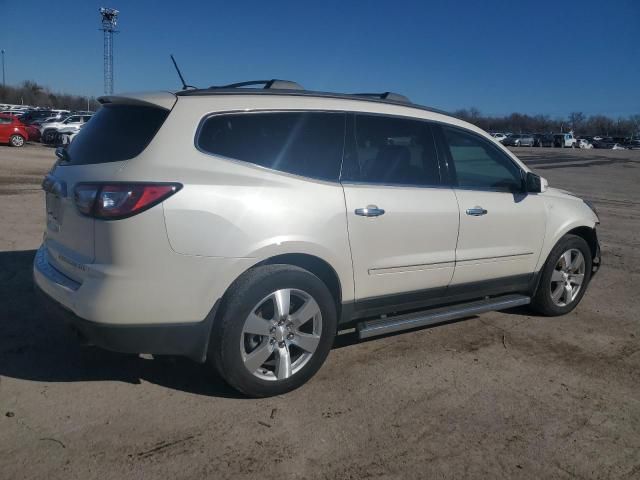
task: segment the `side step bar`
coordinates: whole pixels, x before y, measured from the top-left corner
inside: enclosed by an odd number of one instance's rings
[[[511,294],[451,306],[443,307],[385,318],[363,321],[357,324],[358,337],[362,339],[409,329],[426,326],[475,315],[491,311],[502,310],[529,304],[531,300],[527,295]]]

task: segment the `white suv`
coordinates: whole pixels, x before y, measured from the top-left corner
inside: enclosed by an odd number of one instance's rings
[[[355,327],[361,338],[418,327],[485,312],[529,304],[544,315],[562,315],[576,307],[601,260],[596,232],[599,217],[587,203],[568,193],[552,188],[482,130],[445,114],[415,105],[397,94],[346,95],[305,91],[292,82],[268,81],[263,88],[222,87],[183,91],[101,97],[102,108],[77,136],[44,180],[48,228],[34,263],[35,283],[74,327],[93,344],[121,352],[184,355],[201,362],[209,361],[229,384],[251,396],[268,396],[291,390],[308,380],[322,366],[338,331]]]
[[[91,119],[92,115],[71,115],[62,120],[57,120],[41,123],[40,130],[42,137],[42,143],[51,143],[55,140],[55,135],[60,129],[70,127],[79,127],[83,125]]]

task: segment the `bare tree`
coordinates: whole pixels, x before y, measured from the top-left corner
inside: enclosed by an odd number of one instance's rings
[[[577,134],[586,118],[582,112],[571,112],[569,115],[568,120],[572,130]]]

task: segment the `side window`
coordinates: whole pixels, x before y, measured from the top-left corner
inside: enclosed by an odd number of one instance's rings
[[[477,135],[460,129],[442,126],[443,131],[453,164],[457,181],[457,186],[467,188],[493,189],[497,190],[516,191],[521,189],[522,182],[520,168],[505,154],[489,142]]]
[[[12,123],[12,119],[10,118],[4,117],[0,117],[0,124],[10,124]]]
[[[435,144],[429,122],[393,117],[355,114],[355,144],[350,156],[354,157],[351,161],[351,168],[345,170],[344,180],[352,180],[377,184],[394,184],[424,186],[440,185],[440,176]]]
[[[200,149],[209,153],[247,162],[280,171],[322,180],[338,181],[344,144],[345,113],[311,112],[266,112],[264,113],[246,113],[211,116],[204,121],[197,139],[197,144]]]

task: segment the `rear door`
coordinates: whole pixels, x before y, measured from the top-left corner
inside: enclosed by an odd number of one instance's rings
[[[507,154],[487,139],[469,130],[442,125],[438,138],[448,160],[449,172],[460,209],[460,227],[456,251],[456,268],[451,284],[454,285],[495,280],[526,285],[534,271],[545,233],[546,211],[542,198],[538,194],[522,193],[522,170]]]
[[[362,304],[364,300],[398,294],[415,293],[448,285],[452,277],[455,263],[455,248],[458,231],[459,214],[456,198],[452,189],[442,185],[439,164],[430,123],[413,119],[378,115],[354,114],[348,126],[346,148],[341,180],[343,184],[354,273],[356,301]]]

